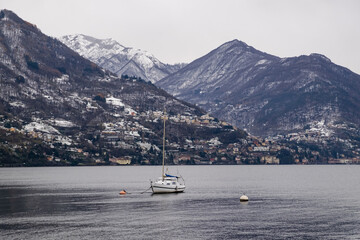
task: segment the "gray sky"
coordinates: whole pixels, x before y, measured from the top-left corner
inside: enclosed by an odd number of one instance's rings
[[[102,39],[107,38],[113,38],[124,46],[138,48],[149,51],[164,63],[190,62],[204,55],[215,48],[228,41],[235,39],[243,41],[257,49],[281,57],[292,57],[315,52],[324,54],[335,63],[346,67],[359,74],[360,70],[360,0],[0,0],[0,9],[12,10],[22,18],[38,26],[44,34],[56,37],[70,34],[81,33]]]

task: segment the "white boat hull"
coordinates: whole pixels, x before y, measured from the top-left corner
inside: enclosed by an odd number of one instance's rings
[[[177,181],[177,178],[171,178],[165,177],[167,178],[160,178],[154,182],[151,182],[151,188],[153,193],[179,193],[184,191],[185,189],[185,185]]]
[[[169,188],[161,186],[152,186],[152,189],[153,193],[179,193],[184,191],[185,189],[185,187],[179,188]]]

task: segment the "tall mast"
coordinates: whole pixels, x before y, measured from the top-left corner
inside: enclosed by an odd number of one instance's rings
[[[165,155],[165,130],[166,114],[166,109],[164,109],[164,115],[163,120],[164,124],[163,133],[163,152],[162,167],[162,178],[166,177],[165,176],[164,171]]]

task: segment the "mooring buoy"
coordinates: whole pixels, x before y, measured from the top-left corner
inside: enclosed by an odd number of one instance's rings
[[[248,197],[244,194],[240,197],[240,202],[247,202],[248,201]]]

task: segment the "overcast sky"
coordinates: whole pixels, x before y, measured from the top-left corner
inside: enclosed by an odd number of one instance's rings
[[[281,57],[290,57],[313,53],[320,53],[325,55],[335,63],[346,67],[359,74],[360,70],[360,0],[355,0],[0,0],[0,8],[14,11],[20,17],[38,26],[43,33],[55,37],[71,34],[80,33],[102,39],[107,38],[113,38],[126,47],[133,47],[143,49],[155,55],[160,61],[167,63],[190,62],[204,55],[226,42],[234,39],[238,39],[259,50]]]

